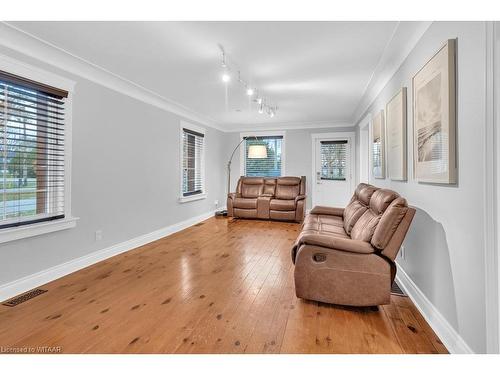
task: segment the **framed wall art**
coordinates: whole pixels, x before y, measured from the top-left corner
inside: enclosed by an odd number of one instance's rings
[[[372,173],[374,178],[385,179],[385,136],[384,115],[384,111],[382,110],[373,117],[372,122]]]
[[[456,140],[455,67],[455,40],[448,40],[444,46],[437,52],[413,78],[413,97],[414,137],[414,171],[415,179],[420,182],[448,184],[456,183],[457,170],[456,165]]]
[[[407,93],[406,86],[404,87],[387,103],[385,115],[387,136],[387,163],[388,177],[392,180],[403,181],[407,181]]]

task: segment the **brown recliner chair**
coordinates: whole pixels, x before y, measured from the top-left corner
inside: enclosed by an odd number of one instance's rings
[[[354,306],[372,306],[390,303],[390,291],[396,272],[395,258],[405,237],[415,213],[415,209],[408,206],[406,200],[393,191],[386,189],[380,189],[367,184],[359,184],[347,208],[314,207],[304,221],[303,228],[292,249],[292,259],[295,264],[294,278],[297,297],[322,302]]]
[[[236,192],[228,194],[227,203],[228,216],[240,218],[265,219],[302,222],[304,215],[306,194],[305,176],[300,177],[284,177],[272,178],[250,177],[240,177],[237,186]]]

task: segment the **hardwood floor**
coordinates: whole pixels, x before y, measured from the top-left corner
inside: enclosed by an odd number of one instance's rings
[[[302,300],[295,298],[290,248],[299,231],[299,224],[212,218],[202,223],[157,241],[109,259],[43,286],[48,292],[15,307],[0,306],[0,347],[60,347],[62,353],[447,353],[445,348],[408,298],[393,296],[391,304],[374,309],[347,308]]]

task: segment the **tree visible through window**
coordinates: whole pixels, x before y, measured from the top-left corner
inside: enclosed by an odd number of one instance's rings
[[[277,177],[281,176],[282,166],[282,148],[283,136],[263,136],[265,137],[249,138],[245,140],[245,175],[250,177],[254,176],[261,177]],[[263,159],[252,159],[248,158],[249,145],[265,145],[267,150],[267,158]]]
[[[64,182],[65,178],[64,163],[64,102],[67,92],[30,81],[4,72],[0,72],[0,228],[4,228],[64,217]]]

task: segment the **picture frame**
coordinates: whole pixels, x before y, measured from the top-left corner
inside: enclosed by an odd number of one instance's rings
[[[374,178],[381,179],[385,179],[385,133],[384,114],[384,110],[380,110],[379,112],[375,114],[372,120],[372,138],[371,142],[372,158],[372,173]]]
[[[407,91],[406,87],[402,87],[389,101],[386,105],[385,118],[386,123],[387,149],[387,171],[389,179],[395,181],[407,181]]]
[[[415,75],[412,80],[413,92],[413,121],[414,177],[418,182],[442,184],[452,184],[457,182],[456,149],[456,63],[455,55],[456,47],[456,40],[450,38]]]

